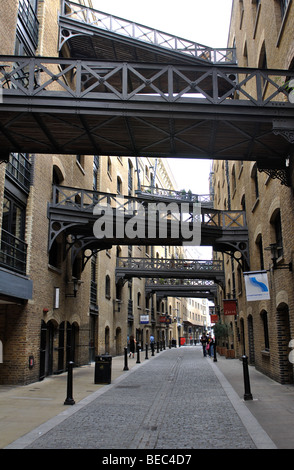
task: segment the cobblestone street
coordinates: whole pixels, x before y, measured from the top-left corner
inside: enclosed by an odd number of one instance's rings
[[[123,380],[112,386],[93,401],[76,412],[28,446],[35,449],[229,449],[233,448],[252,449],[256,448],[256,444],[240,418],[215,372],[212,359],[203,357],[200,346],[167,350],[143,364],[126,375]]]

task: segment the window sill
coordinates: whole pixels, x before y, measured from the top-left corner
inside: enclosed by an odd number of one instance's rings
[[[266,357],[270,357],[270,351],[266,350],[262,350],[261,352],[262,356]]]
[[[48,268],[49,270],[58,274],[62,274],[62,269],[57,267],[50,264],[48,264]]]

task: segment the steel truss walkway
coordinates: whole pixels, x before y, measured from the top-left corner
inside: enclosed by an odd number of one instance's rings
[[[144,195],[135,197],[99,192],[83,189],[61,186],[53,186],[53,202],[48,205],[49,231],[49,252],[60,235],[71,236],[71,242],[68,242],[68,249],[72,248],[72,260],[88,250],[92,253],[99,250],[109,248],[113,245],[153,245],[178,246],[191,241],[197,245],[212,246],[216,251],[227,252],[233,255],[239,252],[245,267],[249,267],[248,248],[248,231],[244,211],[221,211],[196,205],[197,213],[193,211],[196,203],[173,199],[171,204],[165,205],[166,211],[161,212],[159,217],[156,211],[162,208],[153,202],[145,199]],[[100,239],[94,235],[94,225],[97,221],[103,233]],[[141,228],[134,232],[126,229],[131,220]],[[195,223],[199,229],[200,239],[193,239],[196,232],[194,231]],[[178,227],[179,231],[173,231]]]
[[[152,62],[164,62],[171,61],[209,63],[222,63],[226,65],[236,64],[236,52],[234,48],[222,48],[216,49],[182,38],[103,12],[67,0],[63,0],[59,22],[60,32],[59,51],[66,45],[69,49],[73,57],[88,57],[100,59],[114,60]]]
[[[168,297],[202,298],[206,298],[213,301],[217,294],[217,286],[213,281],[205,279],[189,279],[155,278],[153,279],[147,279],[145,285],[145,291],[146,295],[156,294],[157,298],[160,299]]]
[[[213,197],[211,194],[203,195],[194,194],[189,191],[187,192],[183,190],[176,190],[154,187],[156,186],[150,186],[140,185],[140,189],[135,191],[138,196],[139,197],[143,198],[147,201],[166,202],[167,204],[171,201],[176,200],[182,202],[200,203],[202,208],[203,207],[213,208]]]
[[[224,284],[224,268],[222,260],[167,259],[147,258],[130,258],[117,257],[116,277],[116,281],[130,279],[134,277],[149,278],[158,278],[162,279],[166,278],[187,279],[198,279],[212,280],[219,284]]]
[[[278,70],[243,69],[237,67],[214,65],[186,65],[116,62],[107,62],[99,60],[0,56],[0,85],[3,89],[3,98],[0,107],[0,138],[1,158],[6,159],[9,152],[78,154],[130,156],[180,157],[256,161],[260,169],[278,169],[285,170],[287,158],[293,154],[294,105],[289,100],[289,79],[294,78],[294,72]]]

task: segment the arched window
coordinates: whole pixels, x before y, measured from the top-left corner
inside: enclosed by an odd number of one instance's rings
[[[141,308],[141,294],[139,291],[137,294],[137,307]]]
[[[111,290],[110,289],[111,285],[110,283],[110,279],[109,275],[106,275],[105,282],[105,297],[109,299],[110,299],[111,295],[110,294]]]
[[[269,351],[270,345],[269,340],[268,321],[268,315],[266,311],[262,311],[261,314],[261,318],[263,323],[264,335],[264,347],[265,351]]]
[[[130,195],[132,194],[133,186],[133,166],[131,160],[128,160],[128,195]]]
[[[117,180],[117,192],[118,194],[122,194],[122,181],[120,177],[118,175]]]
[[[262,236],[263,235],[259,234],[256,240],[256,244],[258,251],[259,256],[260,266],[259,266],[262,271],[264,268],[264,262],[263,249],[263,245]]]
[[[265,70],[268,68],[267,65],[267,56],[266,52],[265,43],[263,43],[261,50],[259,59],[258,68]],[[266,80],[267,79],[262,76],[261,77],[261,81],[264,89],[267,83]]]
[[[258,178],[258,174],[257,165],[255,164],[252,169],[251,175],[252,181],[253,179],[254,189],[253,187],[254,191],[255,197],[257,200],[259,197],[259,189]]]
[[[236,178],[235,165],[233,165],[232,170],[232,190],[233,196],[236,189]]]
[[[275,237],[275,241],[277,249],[277,256],[278,258],[282,256],[283,254],[283,240],[282,233],[281,214],[279,209],[278,211],[276,211],[271,220],[272,225],[274,229]]]
[[[108,176],[112,177],[111,176],[112,168],[111,158],[109,155],[107,158],[107,170]]]

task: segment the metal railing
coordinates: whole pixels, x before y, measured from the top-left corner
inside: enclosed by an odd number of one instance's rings
[[[0,265],[25,276],[26,272],[26,263],[27,249],[27,245],[24,241],[20,239],[8,232],[2,229],[1,235],[0,246]]]
[[[139,41],[183,54],[212,63],[232,64],[236,63],[236,48],[213,48],[155,29],[100,11],[72,2],[68,0],[64,0],[61,18],[63,17],[77,22],[96,27],[98,29],[106,31]]]
[[[94,61],[87,59],[70,59],[12,56],[0,56],[0,85],[3,89],[3,104],[10,97],[29,98],[41,103],[45,100],[49,110],[52,106],[61,112],[64,106],[69,104],[67,99],[80,100],[80,106],[88,106],[95,99],[95,109],[99,109],[99,100],[110,99],[112,103],[116,101],[154,103],[208,104],[237,106],[244,108],[251,106],[266,107],[271,106],[276,107],[281,103],[286,107],[293,108],[294,104],[290,102],[289,95],[292,90],[289,85],[294,76],[294,71],[251,68],[228,67],[217,65],[208,66],[196,65],[176,65]],[[58,104],[53,98],[60,98]]]
[[[53,188],[53,201],[50,205],[51,210],[62,208],[69,211],[74,211],[82,213],[93,213],[95,207],[99,208],[102,210],[108,207],[112,209],[128,216],[136,215],[140,212],[148,217],[148,211],[149,203],[152,210],[154,210],[154,202],[148,201],[144,194],[138,194],[137,197],[131,196],[125,196],[112,193],[104,193],[85,189],[54,185]],[[211,229],[236,230],[247,230],[246,216],[244,211],[232,210],[219,210],[201,206],[201,214],[199,214],[201,224]],[[189,222],[193,222],[193,201],[182,201],[179,199],[168,205],[166,213],[161,212],[161,217],[165,216],[170,220]]]
[[[118,257],[116,269],[124,269],[136,271],[138,270],[151,271],[170,271],[170,277],[173,277],[172,273],[177,271],[182,271],[186,273],[188,278],[190,273],[194,272],[201,273],[218,273],[223,272],[223,260],[205,260],[183,259],[174,259],[140,258]]]
[[[201,288],[210,289],[216,286],[215,285],[214,281],[205,279],[188,279],[166,278],[151,278],[146,280],[145,288],[166,287],[176,287]]]
[[[28,192],[30,186],[31,180],[31,164],[29,159],[26,154],[18,153],[11,153],[9,156],[9,160],[6,166],[6,172],[11,176]]]
[[[165,198],[185,202],[190,202],[201,203],[201,205],[213,206],[213,198],[210,194],[204,195],[195,194],[190,191],[169,189],[152,186],[141,185],[140,189],[135,191],[138,196],[149,198],[150,196],[154,199],[163,199]]]

